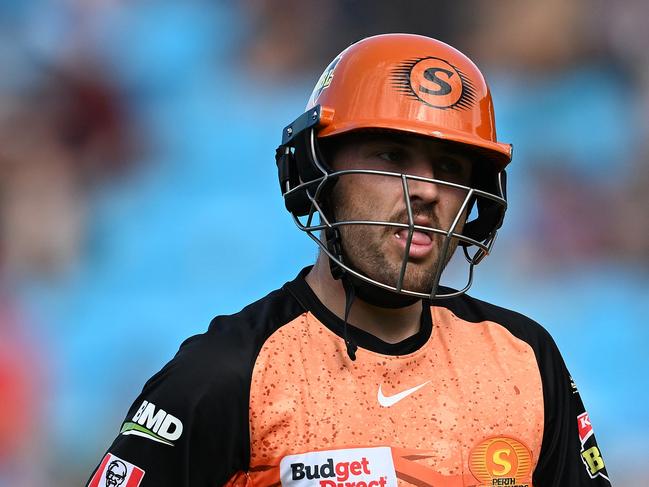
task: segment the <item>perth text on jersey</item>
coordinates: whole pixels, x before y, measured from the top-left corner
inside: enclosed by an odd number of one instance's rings
[[[128,421],[123,424],[120,433],[124,435],[134,435],[139,436],[168,445],[173,446],[173,442],[180,438],[182,434],[183,428],[182,422],[177,418],[164,410],[156,407],[153,403],[144,400],[143,402],[133,417],[132,421]]]
[[[322,451],[286,456],[280,461],[280,473],[282,486],[301,487],[311,486],[324,487],[397,487],[396,475],[390,447],[373,447]]]

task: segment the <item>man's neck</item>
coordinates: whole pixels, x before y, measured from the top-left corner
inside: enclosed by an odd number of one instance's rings
[[[348,323],[371,334],[388,343],[397,343],[417,333],[420,329],[422,306],[420,300],[406,307],[393,309],[373,306],[357,298],[353,302],[350,312]],[[339,318],[344,319],[345,299],[345,292],[341,281],[333,278],[330,271],[328,258],[320,254],[314,266],[305,278],[307,283],[322,303]]]

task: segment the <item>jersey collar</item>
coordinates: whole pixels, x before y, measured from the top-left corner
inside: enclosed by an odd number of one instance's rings
[[[417,333],[397,343],[388,343],[371,334],[348,323],[348,333],[354,340],[359,347],[381,354],[394,356],[410,354],[420,349],[428,340],[432,331],[431,305],[429,300],[422,300],[421,326]],[[322,303],[307,283],[305,277],[313,266],[303,268],[294,280],[287,283],[284,287],[292,294],[305,310],[311,312],[315,318],[337,335],[342,338],[344,331],[344,322]]]

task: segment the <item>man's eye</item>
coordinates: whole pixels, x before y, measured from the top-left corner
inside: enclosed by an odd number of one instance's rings
[[[465,172],[466,168],[464,164],[459,161],[455,159],[446,158],[442,158],[436,162],[436,169],[442,173],[447,174],[457,175],[461,175]]]
[[[399,151],[393,150],[391,151],[382,151],[377,154],[377,157],[386,161],[391,162],[401,162],[403,159],[403,155],[402,151]]]
[[[434,171],[436,178],[454,183],[466,185],[470,183],[471,173],[471,167],[467,162],[453,158],[448,158],[444,157],[439,159],[435,162]]]

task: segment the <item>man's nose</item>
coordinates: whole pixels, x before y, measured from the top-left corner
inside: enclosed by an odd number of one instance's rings
[[[423,180],[421,179],[434,179],[435,177],[433,166],[428,160],[424,163],[418,164],[412,168],[412,170],[407,178],[408,192],[411,200],[416,200],[418,199],[428,203],[436,202],[439,197],[439,184]]]

